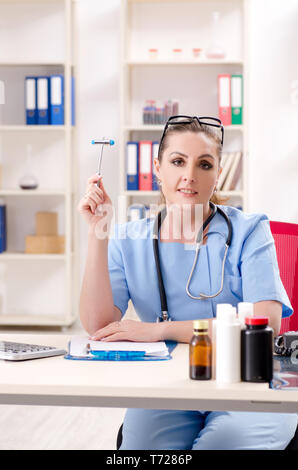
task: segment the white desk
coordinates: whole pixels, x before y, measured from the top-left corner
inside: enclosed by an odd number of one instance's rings
[[[298,392],[287,390],[275,391],[268,388],[268,384],[239,383],[226,386],[219,386],[213,381],[194,381],[188,378],[188,344],[179,344],[172,353],[173,359],[168,361],[138,362],[68,361],[61,356],[21,362],[0,361],[0,404],[82,406],[165,409],[251,411],[298,412]],[[67,344],[71,336],[67,335],[36,335],[0,334],[0,340],[14,341],[59,346],[67,349]]]

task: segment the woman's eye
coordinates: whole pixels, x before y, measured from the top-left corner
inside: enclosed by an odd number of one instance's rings
[[[211,169],[212,167],[212,165],[208,162],[203,162],[205,161],[201,162],[201,164],[202,168],[207,169]]]
[[[181,166],[181,165],[183,162],[184,161],[180,159],[176,159],[171,162],[176,166]]]

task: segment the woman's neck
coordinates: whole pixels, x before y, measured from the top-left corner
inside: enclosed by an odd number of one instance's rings
[[[167,205],[167,214],[161,226],[160,235],[160,242],[167,242],[188,243],[192,244],[196,242],[197,235],[204,222],[206,221],[211,212],[209,202],[205,205],[197,205],[194,207],[185,207],[182,209],[176,206],[172,207]],[[208,225],[203,233],[203,238],[206,237],[208,230]],[[203,244],[207,241],[205,238]]]

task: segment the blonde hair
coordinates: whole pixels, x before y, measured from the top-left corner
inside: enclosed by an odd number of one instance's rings
[[[158,159],[161,164],[163,154],[168,143],[168,137],[176,133],[188,132],[199,133],[203,133],[213,140],[217,146],[217,153],[219,160],[219,166],[221,162],[222,152],[222,146],[221,139],[217,133],[210,128],[212,127],[202,124],[201,125],[195,120],[189,122],[176,124],[173,126],[169,126],[160,145],[158,155]],[[227,202],[228,198],[219,197],[217,194],[213,193],[213,194],[209,200],[215,204],[223,204]],[[164,195],[160,187],[160,198],[159,203],[161,205],[166,203]]]

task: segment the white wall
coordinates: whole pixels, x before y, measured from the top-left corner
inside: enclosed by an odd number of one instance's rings
[[[79,177],[80,193],[84,194],[87,181],[89,177],[97,172],[99,147],[90,145],[91,139],[105,137],[114,139],[116,143],[115,147],[104,150],[102,166],[103,180],[105,187],[113,202],[116,203],[119,185],[118,154],[117,142],[119,141],[119,80],[120,58],[120,0],[108,0],[104,1],[92,0],[78,0],[76,6],[77,32],[77,113],[77,148],[79,163]],[[80,263],[82,272],[85,264],[87,245],[87,227],[82,219],[80,225]]]
[[[250,151],[249,198],[249,211],[263,211],[273,220],[277,220],[298,223],[298,109],[298,0],[250,0],[250,39],[249,43],[250,55],[250,93],[249,97],[250,129],[249,147]]]
[[[292,87],[298,79],[298,61],[297,57],[298,39],[298,0],[249,0],[250,10],[249,29],[250,91],[247,104],[250,110],[250,131],[249,144],[251,161],[249,179],[249,212],[266,212],[271,219],[298,222],[298,142],[297,135],[298,113],[298,95]],[[119,131],[119,61],[120,57],[119,46],[120,0],[77,0],[77,34],[78,38],[77,59],[78,64],[77,73],[78,100],[77,107],[78,150],[80,170],[80,192],[84,193],[87,177],[96,172],[98,151],[90,145],[90,139],[104,135],[118,141]],[[119,185],[118,172],[118,151],[117,146],[112,150],[105,152],[103,163],[104,184],[113,201],[116,203]],[[81,241],[81,266],[83,271],[86,257],[87,229],[82,220],[80,227]]]

